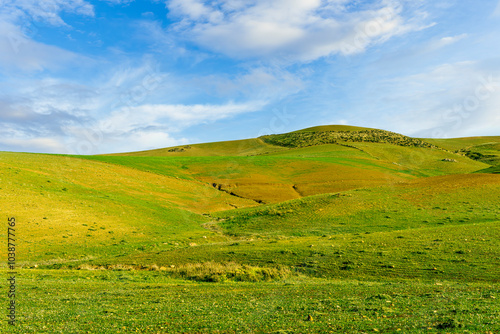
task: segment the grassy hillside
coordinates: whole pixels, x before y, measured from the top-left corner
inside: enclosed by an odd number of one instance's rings
[[[0,205],[4,222],[13,215],[18,221],[17,239],[20,297],[18,333],[87,332],[119,333],[142,332],[226,333],[287,331],[306,333],[343,332],[356,333],[377,332],[494,332],[500,330],[497,286],[500,281],[500,208],[498,204],[500,181],[496,159],[499,137],[437,140],[417,140],[379,130],[351,127],[332,126],[312,128],[278,137],[229,142],[203,144],[108,156],[67,156],[0,152]],[[5,269],[6,252],[0,258]],[[8,332],[2,322],[0,332]],[[8,303],[4,294],[0,302]],[[6,230],[0,236],[6,241]]]

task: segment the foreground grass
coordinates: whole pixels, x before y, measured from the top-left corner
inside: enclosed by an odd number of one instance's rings
[[[492,333],[500,330],[500,310],[498,286],[488,283],[464,283],[434,280],[426,281],[388,281],[322,280],[303,278],[295,278],[269,283],[196,283],[171,279],[158,271],[136,271],[82,270],[78,271],[48,270],[22,270],[19,274],[17,301],[18,323],[15,328],[8,327],[4,320],[0,326],[0,332],[23,333],[269,333],[364,333],[371,332],[394,333],[432,333],[445,331],[449,333]],[[0,300],[3,306],[8,302],[3,293]]]

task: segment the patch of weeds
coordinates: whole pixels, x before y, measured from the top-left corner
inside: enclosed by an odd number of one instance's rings
[[[437,329],[455,329],[463,327],[461,326],[463,325],[456,320],[457,319],[452,318],[448,318],[440,321],[436,326]]]

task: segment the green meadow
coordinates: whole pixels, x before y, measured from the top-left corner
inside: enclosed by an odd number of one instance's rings
[[[2,292],[0,301],[5,313],[0,332],[25,333],[441,333],[495,333],[500,331],[499,279],[500,275],[500,136],[450,139],[417,139],[381,130],[343,126],[328,126],[246,140],[192,145],[114,155],[78,156],[0,152],[0,199],[3,249],[7,249],[7,218],[16,217],[16,326],[7,325],[8,294]],[[0,253],[3,277],[9,276],[6,251]]]

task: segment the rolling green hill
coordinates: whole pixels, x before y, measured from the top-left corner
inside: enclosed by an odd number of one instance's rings
[[[447,139],[417,139],[376,129],[341,126],[326,126],[248,140],[188,145],[149,151],[93,156],[72,156],[0,152],[0,203],[3,221],[12,216],[17,218],[17,260],[23,289],[20,333],[43,333],[54,327],[60,332],[99,331],[112,322],[111,331],[214,333],[297,331],[306,333],[383,331],[413,333],[430,330],[485,332],[500,329],[496,287],[500,281],[500,212],[499,137]],[[4,272],[7,258],[4,251],[1,257]],[[235,322],[224,317],[230,311]],[[274,321],[261,322],[262,315]],[[164,303],[177,305],[174,311]],[[353,318],[358,319],[356,327],[352,327]],[[5,229],[0,236],[6,241]]]

